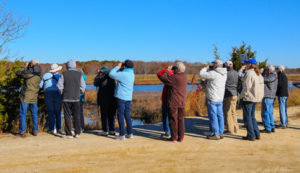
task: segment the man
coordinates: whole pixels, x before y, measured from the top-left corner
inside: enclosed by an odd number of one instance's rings
[[[227,61],[225,64],[225,65],[227,69],[227,78],[225,86],[225,92],[223,104],[223,111],[225,119],[227,126],[228,133],[232,134],[237,133],[238,133],[239,127],[237,120],[236,111],[237,95],[238,77],[239,79],[238,72],[233,69],[233,64],[231,61]]]
[[[31,112],[32,116],[33,126],[32,132],[33,136],[37,136],[38,128],[38,102],[37,104],[38,98],[39,86],[41,79],[41,68],[38,64],[38,60],[34,59],[30,62],[30,63],[26,62],[24,67],[17,71],[17,76],[24,78],[24,82],[21,90],[21,94],[20,98],[21,102],[20,107],[20,117],[19,115],[20,123],[19,134],[22,138],[26,136],[25,131],[26,133],[26,119],[28,108],[29,105]]]
[[[185,65],[181,62],[177,62],[175,68],[171,66],[168,67],[167,71],[166,71],[160,76],[160,80],[166,85],[170,87],[168,89],[167,104],[169,108],[169,113],[170,117],[169,117],[171,132],[171,139],[169,139],[173,142],[183,142],[184,138],[184,120],[185,108],[187,93],[187,77],[184,72],[185,72]],[[174,74],[172,75],[168,75],[172,72],[172,68],[174,70]]]
[[[103,66],[98,73],[94,80],[94,85],[99,88],[98,89],[97,102],[98,106],[100,106],[101,115],[101,119],[103,134],[101,135],[106,136],[111,135],[115,136],[115,124],[116,104],[116,100],[114,96],[115,90],[115,81],[111,78],[109,77],[109,73],[111,69],[107,66]]]
[[[78,138],[81,132],[80,119],[81,121],[80,114],[80,95],[84,93],[86,85],[82,76],[81,72],[79,72],[76,68],[76,62],[72,60],[71,60],[66,63],[67,71],[63,72],[57,84],[57,86],[60,91],[62,95],[63,107],[64,111],[65,123],[65,127],[66,135],[63,137],[69,138],[73,138],[71,130],[71,126],[72,116],[73,118],[73,122],[75,130],[75,138]]]
[[[275,71],[275,67],[271,65],[269,66],[268,66],[264,72],[263,76],[264,80],[264,97],[262,101],[262,108],[261,115],[262,119],[265,129],[260,132],[267,133],[275,132],[275,123],[273,115],[273,108],[274,102],[276,95],[277,88],[278,84],[277,75]]]
[[[289,95],[288,90],[288,79],[285,73],[284,74],[285,67],[281,65],[281,66],[278,67],[276,71],[277,71],[278,77],[278,86],[276,96],[278,96],[279,107],[280,113],[280,124],[279,128],[285,129],[288,127],[288,123],[287,106],[287,100]]]
[[[213,63],[213,70],[208,70],[210,69],[209,65],[201,70],[199,74],[201,79],[204,79],[208,81],[206,89],[207,107],[211,131],[211,135],[207,135],[207,139],[216,140],[223,139],[224,127],[223,106],[223,102],[225,90],[225,85],[227,77],[227,72],[226,68],[223,68],[223,62],[219,59],[211,63]]]
[[[60,74],[56,73],[62,69],[62,66],[58,66],[57,64],[52,64],[49,72],[44,74],[40,84],[40,88],[43,88],[44,92],[46,109],[47,109],[49,120],[49,130],[51,134],[56,134],[56,131],[61,134],[62,133],[62,129],[61,110],[62,109],[61,94],[58,88],[57,87],[57,83],[60,77]]]
[[[125,138],[131,139],[133,138],[132,125],[130,114],[130,106],[132,99],[133,89],[135,76],[134,73],[134,68],[133,70],[134,65],[132,61],[131,60],[127,60],[123,63],[124,64],[120,63],[110,71],[109,75],[112,79],[117,80],[117,84],[114,96],[116,97],[117,101],[118,122],[119,122],[120,135],[115,138],[117,140],[125,140]],[[124,119],[125,117],[127,128],[127,133],[125,137],[125,127],[125,126]]]

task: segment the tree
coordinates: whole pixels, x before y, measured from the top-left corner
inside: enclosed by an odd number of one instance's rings
[[[30,21],[29,18],[25,19],[19,18],[21,17],[16,17],[13,12],[9,11],[5,9],[7,0],[3,2],[0,2],[0,54],[2,54],[5,46],[8,43],[23,36],[24,33],[23,32],[24,27],[28,25]]]
[[[218,48],[215,44],[213,44],[214,48],[214,55],[216,60],[219,59],[220,60],[221,59],[219,55]]]

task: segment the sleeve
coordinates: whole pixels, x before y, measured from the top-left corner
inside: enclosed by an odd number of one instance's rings
[[[214,79],[215,77],[215,75],[213,73],[209,72],[208,72],[206,68],[202,68],[204,69],[200,70],[199,74],[200,78],[205,79],[209,79],[207,80],[211,79]]]
[[[122,72],[117,72],[120,68],[117,66],[115,67],[110,71],[109,76],[110,77],[113,79],[120,81],[125,77]]]
[[[43,77],[40,83],[39,87],[42,88],[43,88],[44,84],[44,77]]]
[[[160,76],[167,70],[165,69],[162,70],[157,73],[157,77],[160,78]]]
[[[245,78],[245,74],[244,70],[240,69],[238,72],[238,75],[239,79],[243,80],[244,76]]]
[[[83,76],[81,76],[80,87],[81,94],[83,94],[85,92],[86,86]]]
[[[57,86],[61,94],[63,93],[64,85],[64,79],[63,75],[61,75],[58,81]]]
[[[173,85],[174,81],[174,75],[169,76],[167,71],[166,71],[163,73],[162,74],[159,78],[163,83],[170,86]]]
[[[244,78],[243,86],[241,87],[243,87],[243,91],[246,97],[249,97],[249,94],[251,94],[251,90],[250,92],[252,85],[253,82],[251,81],[253,80],[251,75],[247,74],[249,75],[245,75]],[[253,97],[252,95],[251,97]]]

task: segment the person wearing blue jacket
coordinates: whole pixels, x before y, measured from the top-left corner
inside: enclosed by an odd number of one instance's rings
[[[57,64],[52,64],[49,72],[44,74],[42,79],[40,83],[40,88],[43,88],[44,92],[45,99],[45,103],[49,118],[49,130],[51,134],[56,134],[56,130],[58,133],[62,133],[62,119],[61,114],[62,106],[61,95],[56,85],[60,77],[60,74],[56,73],[62,69],[62,66],[58,66]]]
[[[133,89],[135,76],[133,66],[134,68],[134,64],[131,60],[127,60],[123,63],[120,63],[110,71],[109,76],[117,81],[117,83],[114,96],[116,97],[117,101],[117,108],[119,127],[120,131],[120,135],[115,137],[118,140],[125,140],[125,137],[128,138],[129,139],[133,138],[132,128],[132,124],[130,114],[130,106],[132,99]],[[127,132],[126,137],[125,134],[125,125],[124,118],[125,118],[127,126]]]

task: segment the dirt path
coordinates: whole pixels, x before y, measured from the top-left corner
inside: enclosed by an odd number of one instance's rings
[[[262,140],[253,142],[241,141],[241,136],[246,134],[245,129],[240,130],[239,134],[235,136],[227,136],[224,140],[214,141],[207,140],[203,134],[208,131],[207,124],[208,122],[206,117],[194,118],[186,118],[186,134],[184,143],[172,143],[160,140],[158,139],[161,133],[161,123],[135,127],[135,134],[134,139],[123,141],[116,141],[110,138],[98,136],[96,131],[86,134],[81,135],[79,139],[64,139],[44,133],[40,133],[38,137],[29,136],[24,139],[16,137],[10,134],[0,135],[0,172],[116,172],[120,173],[127,172],[223,172],[300,172],[300,117],[295,116],[297,112],[300,112],[300,107],[292,107],[288,110],[290,118],[290,128],[284,130],[278,129],[276,133],[268,134],[262,134]],[[275,117],[278,121],[278,111],[276,108],[275,113]],[[239,116],[241,119],[241,111],[239,111]],[[261,112],[257,112],[257,116]]]

